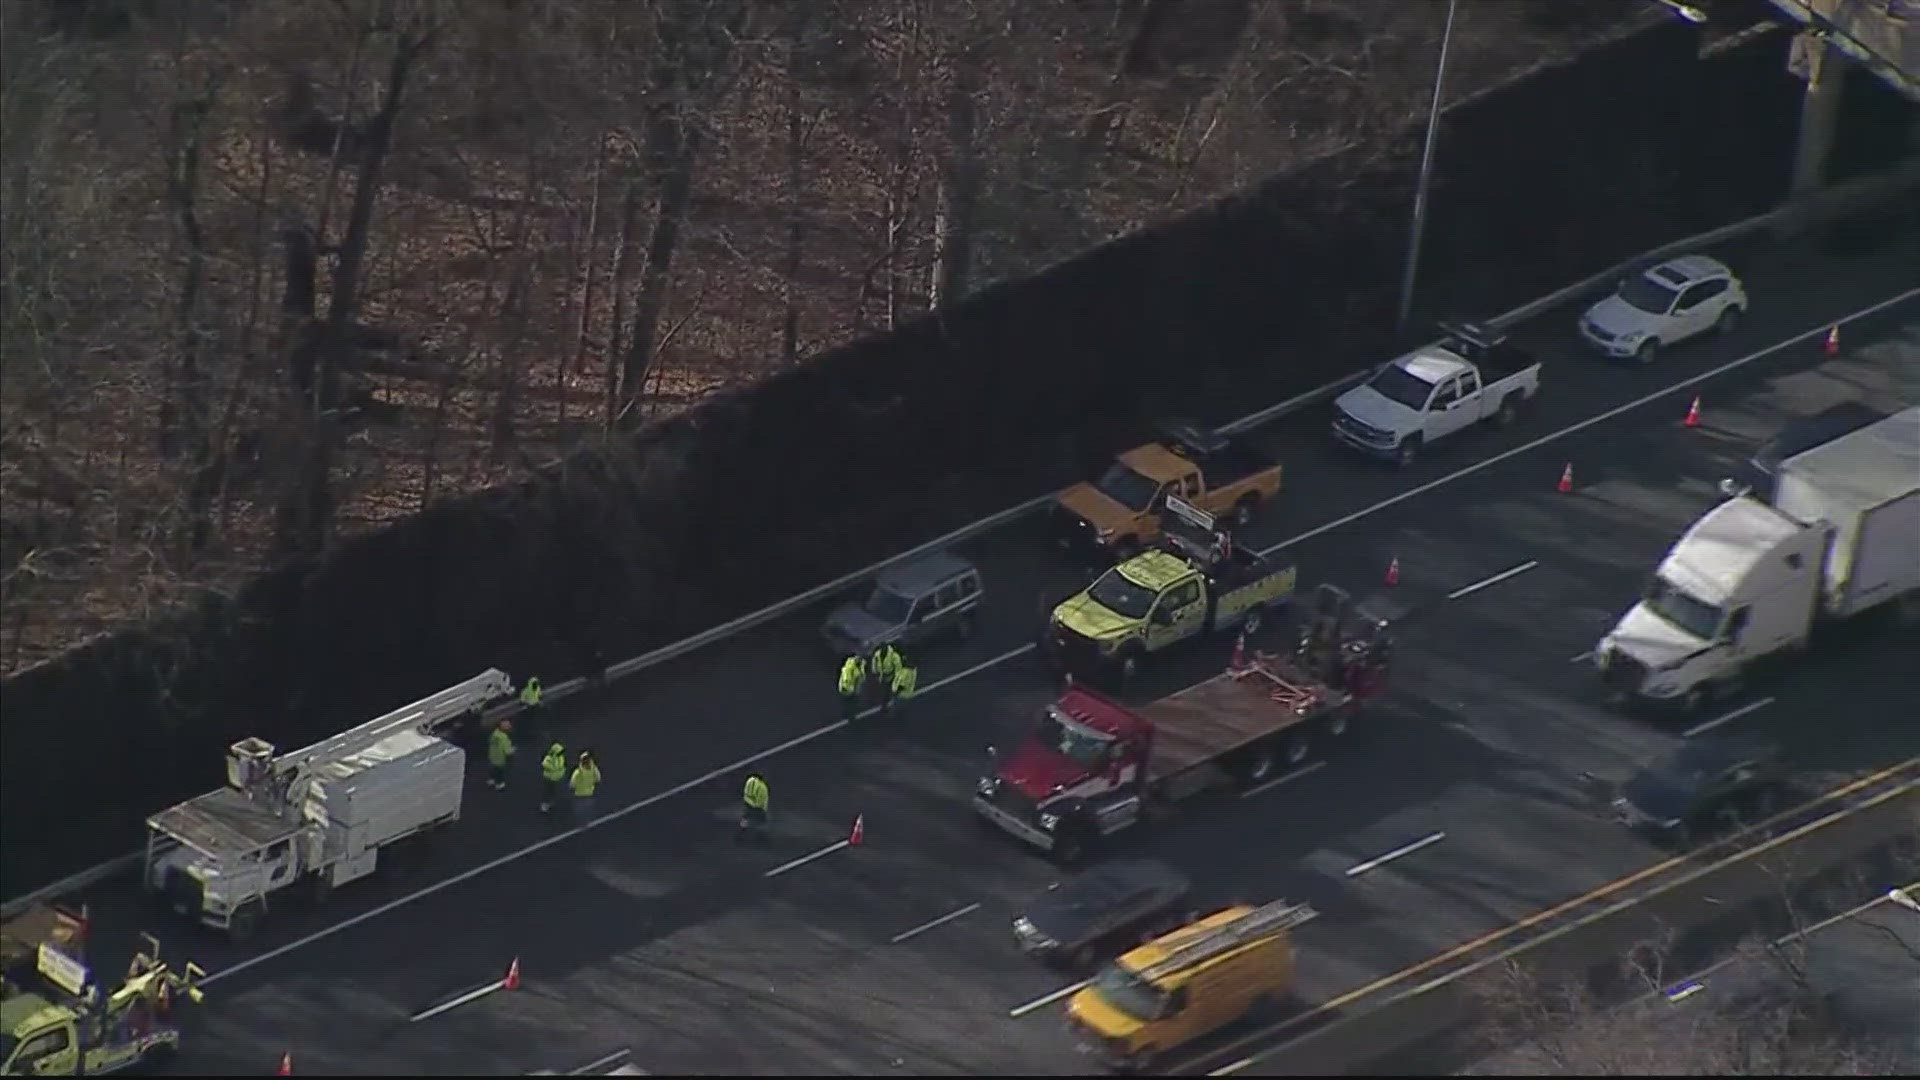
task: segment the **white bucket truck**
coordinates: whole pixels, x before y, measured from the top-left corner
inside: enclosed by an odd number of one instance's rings
[[[506,673],[491,669],[456,686],[306,748],[282,754],[261,738],[247,738],[229,747],[226,786],[149,817],[143,882],[163,895],[175,912],[242,938],[267,914],[270,896],[304,879],[323,892],[374,872],[382,847],[459,819],[465,778],[465,752],[437,734],[449,725],[473,718],[488,706],[509,700],[513,688]]]
[[[1744,673],[1757,659],[1804,649],[1816,626],[1898,602],[1909,615],[1920,596],[1920,408],[1909,409],[1793,456],[1781,464],[1771,505],[1749,494],[1729,498],[1697,521],[1667,553],[1640,600],[1602,640],[1593,655],[1603,682],[1616,697],[1693,709],[1738,686]]]

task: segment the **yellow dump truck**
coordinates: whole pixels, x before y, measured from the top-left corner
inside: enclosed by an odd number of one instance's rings
[[[84,961],[85,916],[49,906],[38,906],[0,928],[6,947],[6,976],[0,988],[0,1076],[61,1076],[94,1075],[158,1067],[178,1049],[181,1034],[173,1012],[178,1001],[200,1002],[203,994],[195,983],[206,973],[190,962],[178,974],[161,960],[159,941],[143,934],[146,947],[134,956],[123,983],[111,991],[96,980]]]
[[[1098,482],[1074,484],[1057,495],[1053,512],[1055,537],[1062,547],[1085,554],[1101,553],[1123,561],[1153,544],[1161,536],[1169,498],[1182,500],[1211,515],[1224,516],[1243,527],[1280,491],[1282,468],[1241,438],[1210,434],[1194,424],[1163,424],[1163,440],[1122,452]]]
[[[1069,999],[1066,1009],[1070,1025],[1088,1052],[1116,1071],[1150,1073],[1166,1069],[1170,1053],[1241,1018],[1263,1003],[1277,1004],[1292,993],[1295,960],[1289,932],[1317,915],[1310,905],[1279,900],[1259,907],[1235,905],[1139,946],[1109,964]]]

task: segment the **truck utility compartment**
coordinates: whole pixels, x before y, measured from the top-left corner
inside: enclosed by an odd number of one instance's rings
[[[1154,725],[1155,743],[1148,778],[1153,783],[1213,762],[1245,746],[1299,723],[1303,718],[1346,703],[1348,696],[1307,678],[1283,658],[1261,654],[1240,670],[1230,670],[1135,710]]]

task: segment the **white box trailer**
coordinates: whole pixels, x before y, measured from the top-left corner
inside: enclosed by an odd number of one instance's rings
[[[1823,568],[1822,611],[1830,618],[1846,618],[1920,590],[1920,407],[1914,407],[1789,458],[1780,466],[1774,501],[1775,508],[1802,523],[1826,522],[1834,529]]]
[[[1743,494],[1712,508],[1666,554],[1642,598],[1599,643],[1594,658],[1604,684],[1616,694],[1692,710],[1733,689],[1756,660],[1805,648],[1820,622],[1848,619],[1893,602],[1910,611],[1920,596],[1920,407],[1910,408],[1787,459],[1780,467],[1772,505]]]
[[[232,744],[227,759],[228,785],[151,816],[143,883],[162,894],[177,913],[243,937],[266,915],[270,896],[305,879],[324,891],[373,873],[382,850],[399,841],[459,820],[464,789],[466,753],[435,733],[510,698],[513,687],[505,672],[490,670],[463,683],[309,747],[284,754],[259,737]]]

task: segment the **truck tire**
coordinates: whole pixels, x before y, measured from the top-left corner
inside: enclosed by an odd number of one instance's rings
[[[1494,423],[1501,428],[1510,428],[1518,422],[1521,395],[1517,392],[1509,394],[1502,400],[1494,417]]]
[[[962,641],[966,641],[971,638],[975,628],[975,616],[970,612],[961,616],[956,623],[956,636]]]
[[[1240,629],[1248,634],[1258,634],[1265,616],[1265,609],[1263,605],[1254,605],[1243,613],[1240,620]]]
[[[1423,448],[1423,437],[1418,435],[1411,435],[1402,441],[1394,454],[1394,463],[1401,468],[1406,468],[1414,464]]]
[[[1121,688],[1126,687],[1137,676],[1140,662],[1144,652],[1138,645],[1123,648],[1116,660],[1116,675]]]
[[[1116,563],[1127,561],[1141,553],[1141,544],[1137,537],[1125,536],[1114,541],[1112,548]]]
[[[1305,762],[1311,750],[1311,737],[1304,728],[1297,728],[1286,737],[1283,744],[1283,758],[1287,765],[1297,767]]]
[[[147,1074],[164,1074],[168,1072],[173,1061],[177,1054],[177,1048],[169,1043],[157,1043],[149,1048],[140,1055],[135,1063],[135,1071]]]
[[[1239,527],[1244,528],[1252,524],[1260,505],[1259,495],[1250,494],[1243,497],[1235,503],[1233,510],[1233,521]]]
[[[1055,844],[1051,852],[1055,861],[1064,866],[1076,866],[1085,861],[1095,844],[1096,837],[1086,826],[1062,822],[1062,827],[1056,835]]]
[[[264,914],[264,905],[261,900],[255,899],[244,903],[233,912],[228,929],[229,936],[236,942],[244,941],[250,938],[257,929]]]
[[[1248,747],[1233,764],[1232,772],[1238,783],[1243,789],[1255,787],[1271,778],[1276,770],[1277,760],[1273,746],[1263,743]]]
[[[1324,726],[1328,735],[1337,738],[1346,734],[1350,726],[1351,714],[1351,708],[1339,708],[1328,716]]]

